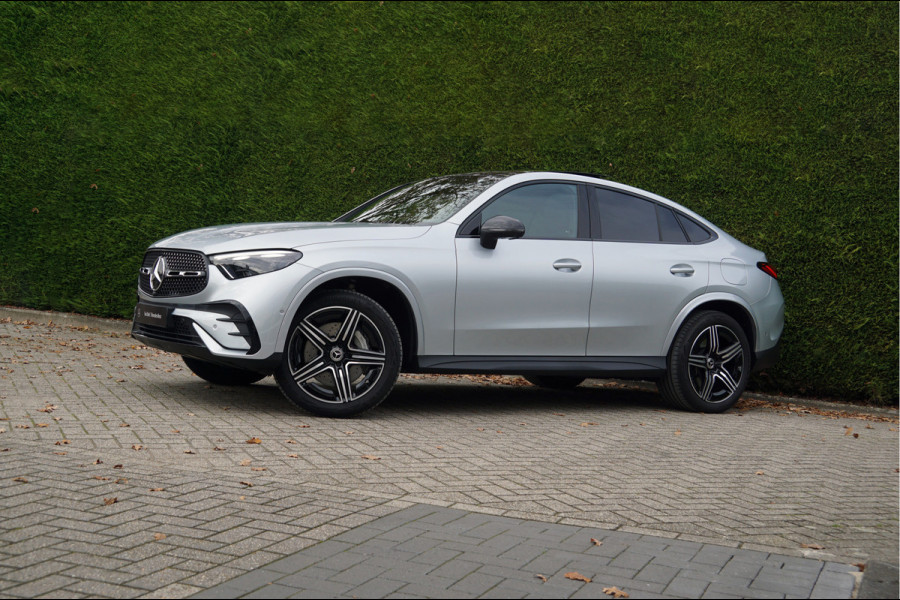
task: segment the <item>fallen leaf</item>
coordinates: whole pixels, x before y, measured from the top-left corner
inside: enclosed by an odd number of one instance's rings
[[[119,427],[124,428],[130,427],[130,424],[125,423],[121,423],[119,426]]]
[[[251,464],[252,460],[250,459],[244,459],[239,462],[240,466],[248,466]]]
[[[856,566],[859,570],[860,572],[864,572],[866,567],[866,563],[852,563],[852,566]]]
[[[853,430],[853,428],[848,426],[845,426],[846,430],[844,435],[851,435]]]
[[[117,478],[114,483],[119,484],[129,483],[127,478]]]
[[[362,455],[362,458],[369,460],[380,460],[381,458],[377,456],[371,455]]]
[[[682,431],[679,429],[674,432],[674,435],[682,435]]]
[[[594,422],[584,422],[579,425],[582,427],[586,427],[591,426],[598,425],[598,423]]]
[[[591,583],[592,579],[584,576],[577,572],[569,572],[565,574],[565,578],[572,580],[581,581],[587,583]]]
[[[20,425],[15,425],[16,428],[23,429],[30,429],[30,426],[26,424],[18,424]]]
[[[149,491],[153,492],[157,492],[164,491],[164,488],[150,488]]]
[[[93,479],[102,481],[106,481],[110,479],[109,477],[99,476],[100,475],[96,475],[92,477],[94,478]]]
[[[535,577],[541,579],[542,581],[546,583],[548,580],[549,579],[545,576],[541,574],[535,574]]]
[[[28,483],[28,480],[24,477],[17,477],[12,480],[16,482]]]
[[[252,467],[251,470],[254,471],[258,472],[265,471],[268,469],[264,467]]]
[[[123,465],[122,464],[118,464],[113,466],[114,469],[122,469],[123,467]]]
[[[239,500],[245,500],[246,498],[245,496],[241,496],[240,495]]]
[[[180,430],[174,429],[170,431],[173,433],[180,433]]]
[[[165,539],[167,537],[165,534],[161,533],[157,533],[155,534],[154,535],[154,539],[158,541],[161,540]]]
[[[256,437],[253,437],[246,441],[247,444],[261,444],[261,439]]]
[[[63,440],[58,441],[53,444],[58,446],[61,445],[66,445],[70,444],[70,440],[65,439]]]
[[[103,464],[103,462],[102,460],[98,458],[92,464],[96,465]]]
[[[140,444],[136,444],[132,446],[132,449],[136,451],[139,451],[144,447]]]
[[[483,431],[481,432],[485,431],[485,429],[481,427],[477,428],[478,431]]]
[[[354,433],[355,432],[351,430],[349,431],[348,431],[343,432],[347,435],[353,435]]]
[[[49,424],[45,423],[37,423],[36,426],[40,428],[45,428],[49,426]]]
[[[297,454],[288,454],[287,456],[291,458],[299,458],[299,455]]]
[[[57,452],[59,451],[55,452],[52,454],[63,456],[67,455],[67,452]]]
[[[310,428],[310,425],[306,424],[301,424],[303,425],[298,425],[295,427],[302,428]]]
[[[825,547],[818,544],[801,544],[801,547],[810,549],[821,550]]]
[[[554,412],[553,415],[558,416],[565,416],[565,413],[558,413]]]
[[[110,498],[104,498],[104,504],[108,506],[118,502],[117,497],[114,497]]]
[[[859,438],[859,433],[853,433],[853,437],[855,438]]]
[[[290,439],[285,441],[287,442],[285,443],[292,444],[297,444],[296,440]]]
[[[248,487],[253,487],[253,484],[249,482],[241,481],[239,483]]]
[[[612,596],[615,598],[628,598],[629,594],[618,588],[616,586],[603,588],[603,592],[608,595]]]
[[[590,541],[596,546],[601,546],[603,542],[595,538],[591,538]]]
[[[227,449],[217,446],[212,449],[215,451],[223,451]]]
[[[760,470],[755,472],[756,475],[763,475],[765,474],[764,471]]]
[[[189,449],[190,450],[184,450],[183,453],[186,454],[197,454],[194,451]]]

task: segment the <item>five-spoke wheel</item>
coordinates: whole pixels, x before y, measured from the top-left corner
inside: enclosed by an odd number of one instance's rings
[[[715,311],[704,311],[691,316],[683,325],[676,336],[669,354],[666,377],[657,384],[663,396],[672,403],[686,409],[707,412],[723,412],[737,402],[746,385],[750,370],[750,350],[747,338],[741,327],[731,316]]]
[[[378,304],[366,296],[351,291],[333,291],[318,297],[302,307],[295,318],[288,337],[281,365],[276,373],[276,379],[288,399],[310,412],[324,416],[350,416],[374,407],[386,397],[397,378],[402,355],[399,334],[388,313]]]

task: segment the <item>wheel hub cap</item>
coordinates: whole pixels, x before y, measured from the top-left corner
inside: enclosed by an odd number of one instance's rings
[[[337,363],[342,361],[344,357],[344,351],[339,347],[336,346],[331,348],[329,355],[332,361]]]

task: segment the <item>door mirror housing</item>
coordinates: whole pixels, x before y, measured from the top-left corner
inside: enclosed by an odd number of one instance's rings
[[[479,234],[481,246],[487,249],[495,249],[497,244],[497,240],[501,238],[515,239],[523,237],[525,233],[525,227],[523,223],[517,219],[506,216],[496,216],[487,220],[481,225]]]

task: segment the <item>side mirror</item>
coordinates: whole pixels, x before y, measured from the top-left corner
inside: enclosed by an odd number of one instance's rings
[[[481,246],[487,249],[495,249],[497,244],[497,240],[501,238],[508,238],[512,239],[521,238],[525,233],[525,227],[523,223],[515,218],[504,216],[496,216],[489,219],[482,224],[480,228],[480,240]]]

